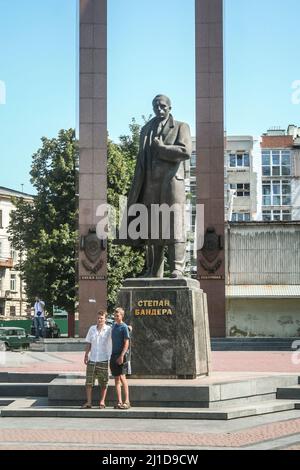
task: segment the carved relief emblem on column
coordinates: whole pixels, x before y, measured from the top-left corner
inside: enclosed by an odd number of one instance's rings
[[[88,235],[81,237],[80,248],[84,253],[87,259],[82,259],[82,264],[86,271],[92,274],[97,274],[102,267],[104,262],[100,259],[102,251],[105,251],[106,247],[106,241],[99,239],[96,233],[96,228],[92,227],[89,231]]]
[[[215,273],[222,265],[222,260],[218,258],[220,251],[223,250],[223,240],[222,236],[217,235],[216,231],[214,227],[209,227],[206,232],[204,239],[204,243],[203,247],[201,251],[202,256],[200,259],[200,264],[204,270],[211,274]]]

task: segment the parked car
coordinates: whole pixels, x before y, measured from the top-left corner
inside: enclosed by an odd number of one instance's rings
[[[49,338],[56,338],[60,337],[60,329],[57,324],[52,317],[46,317],[44,323],[44,337]],[[34,320],[32,323],[31,329],[31,333],[34,337],[35,335],[35,329]]]
[[[28,349],[30,345],[30,343],[35,341],[35,338],[33,336],[26,334],[25,329],[16,327],[0,327],[0,350],[19,349],[19,348]]]

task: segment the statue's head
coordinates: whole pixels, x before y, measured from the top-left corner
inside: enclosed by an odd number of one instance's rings
[[[172,108],[171,103],[171,101],[167,96],[163,95],[158,95],[152,100],[153,110],[157,118],[161,120],[167,119],[169,115]]]

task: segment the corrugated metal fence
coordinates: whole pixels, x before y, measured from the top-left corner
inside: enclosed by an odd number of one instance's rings
[[[227,258],[227,284],[234,285],[257,284],[272,285],[276,284],[287,285],[300,285],[300,222],[286,223],[280,223],[267,223],[229,224],[227,227],[227,238],[226,242]]]

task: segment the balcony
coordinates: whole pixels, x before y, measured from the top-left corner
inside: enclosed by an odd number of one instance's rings
[[[9,268],[9,269],[13,268],[13,259],[11,258],[6,258],[0,257],[0,268]]]
[[[7,290],[3,291],[5,290],[0,290],[0,299],[11,300],[13,299],[11,291]]]

